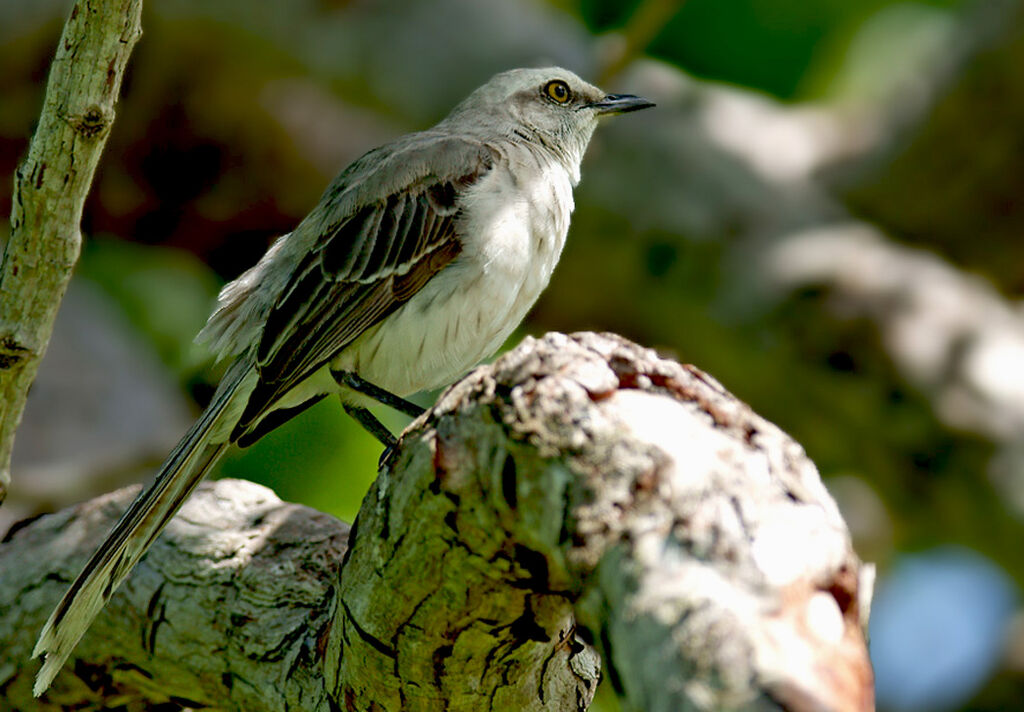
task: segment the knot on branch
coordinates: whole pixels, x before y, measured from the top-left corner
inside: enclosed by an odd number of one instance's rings
[[[69,115],[65,119],[80,136],[90,139],[94,139],[105,135],[112,127],[115,117],[113,108],[106,108],[98,104],[91,104],[81,113]]]
[[[0,370],[9,370],[15,368],[34,355],[32,350],[22,344],[13,337],[9,335],[5,336],[0,336]]]

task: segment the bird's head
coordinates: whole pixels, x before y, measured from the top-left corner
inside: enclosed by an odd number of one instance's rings
[[[653,102],[640,97],[624,94],[609,94],[586,82],[569,70],[552,67],[535,69],[515,69],[497,74],[475,91],[453,110],[446,122],[458,121],[461,126],[475,126],[480,132],[540,144],[558,152],[564,150],[578,164],[600,117],[634,111],[654,106]]]

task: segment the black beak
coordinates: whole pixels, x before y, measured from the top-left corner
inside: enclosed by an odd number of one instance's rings
[[[600,115],[605,115],[618,114],[641,110],[646,108],[655,107],[654,103],[644,98],[632,95],[620,94],[609,94],[600,101],[585,105],[585,107],[593,109]]]

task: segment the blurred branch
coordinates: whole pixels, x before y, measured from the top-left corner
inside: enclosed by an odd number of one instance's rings
[[[111,703],[139,710],[164,701],[229,710],[310,709],[585,710],[590,704],[600,671],[599,644],[616,688],[630,709],[865,710],[872,708],[871,675],[863,633],[872,570],[858,562],[838,512],[801,447],[702,374],[612,335],[550,335],[523,345],[461,381],[404,434],[392,471],[382,473],[362,505],[355,529],[301,506],[282,503],[262,487],[237,481],[209,483],[189,502],[109,604],[45,698],[31,698],[32,667],[24,664],[39,625],[98,537],[126,507],[134,493],[128,489],[33,522],[13,534],[0,551],[0,690],[14,710],[51,710]]]
[[[131,50],[141,34],[141,0],[79,0],[72,8],[53,61],[39,124],[30,146],[28,156],[15,175],[10,234],[0,268],[0,502],[7,493],[12,445],[29,389],[44,354],[62,298],[81,249],[80,223],[83,206],[101,153],[114,118],[114,107]]]
[[[764,263],[768,279],[777,286],[794,291],[825,284],[843,316],[868,317],[879,326],[888,353],[910,382],[927,393],[935,405],[937,415],[952,428],[974,431],[997,443],[1015,442],[1024,432],[1024,381],[1019,370],[1024,354],[1024,317],[1019,304],[1008,303],[985,279],[959,270],[928,251],[893,244],[878,230],[862,223],[850,222],[818,227],[789,235],[770,248]]]
[[[680,9],[687,0],[644,0],[631,16],[621,33],[614,34],[615,42],[606,45],[606,57],[597,79],[598,84],[602,86],[609,83],[633,60],[642,53]]]
[[[1019,515],[1024,513],[1024,382],[1019,366],[1024,358],[1024,310],[1019,302],[1007,301],[987,280],[957,268],[928,251],[896,245],[877,229],[862,223],[852,222],[820,226],[786,236],[767,249],[763,263],[768,282],[789,292],[824,285],[829,288],[830,302],[842,316],[868,318],[879,327],[887,353],[906,379],[930,399],[937,417],[950,428],[979,434],[1001,448],[990,472],[1004,502]]]

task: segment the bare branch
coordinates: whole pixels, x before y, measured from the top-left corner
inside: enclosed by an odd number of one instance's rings
[[[60,303],[81,249],[80,222],[84,203],[114,116],[114,108],[130,53],[141,32],[141,0],[78,0],[72,8],[53,61],[41,116],[26,159],[15,175],[10,234],[0,268],[0,502],[4,498],[10,479],[9,466],[15,431],[19,423],[28,391],[47,346]]]
[[[306,508],[281,503],[262,487],[228,480],[209,485],[186,506],[108,606],[42,702],[29,696],[34,666],[25,662],[37,628],[95,541],[132,498],[127,490],[30,523],[0,548],[0,680],[0,693],[18,710],[97,705],[112,700],[141,708],[164,701],[242,710],[309,709],[586,710],[601,667],[593,645],[603,651],[611,680],[630,710],[868,710],[872,708],[871,675],[863,633],[871,571],[857,560],[837,510],[799,446],[701,373],[610,335],[549,335],[469,374],[407,431],[391,467],[375,482],[347,539],[344,524]]]

